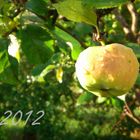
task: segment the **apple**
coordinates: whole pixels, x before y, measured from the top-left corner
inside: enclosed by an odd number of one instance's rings
[[[135,82],[138,75],[139,69],[139,63],[132,49],[125,46],[121,44],[115,43],[103,46],[89,47],[80,53],[80,54],[75,65],[76,71],[76,75],[82,87],[87,90],[98,96],[106,96],[104,97],[111,96],[120,96],[128,92],[133,86]]]

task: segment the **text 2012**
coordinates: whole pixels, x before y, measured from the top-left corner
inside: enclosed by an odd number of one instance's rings
[[[23,112],[21,110],[17,111],[14,115],[13,112],[10,110],[6,111],[4,114],[6,117],[1,121],[0,122],[0,127],[2,125],[6,125],[7,124],[7,120],[11,118],[9,117],[12,117],[12,125],[17,125],[22,120],[23,116]],[[41,119],[45,114],[44,110],[41,110],[36,113],[37,117],[32,121],[31,125],[40,125],[40,121]],[[28,121],[31,117],[33,114],[33,110],[30,110],[32,111],[27,111],[29,112],[25,113],[25,116],[27,116],[25,120],[25,125],[26,125]],[[19,117],[18,118],[18,119],[15,118]]]

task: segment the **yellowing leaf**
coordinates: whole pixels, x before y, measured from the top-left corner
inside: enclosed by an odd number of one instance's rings
[[[62,80],[63,76],[63,71],[62,67],[59,67],[56,71],[56,77],[59,83],[62,83],[63,79]]]

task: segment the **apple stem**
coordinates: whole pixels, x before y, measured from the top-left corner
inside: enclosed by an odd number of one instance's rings
[[[100,42],[102,46],[105,46],[105,42],[102,40],[98,41]]]
[[[101,42],[99,43],[103,46],[105,46],[105,40],[104,42],[103,38],[101,38],[100,32],[98,26],[96,26],[96,31],[97,31],[96,35],[96,39],[94,40],[98,40],[96,41]]]

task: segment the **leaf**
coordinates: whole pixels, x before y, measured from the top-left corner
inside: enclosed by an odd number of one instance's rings
[[[56,69],[56,78],[59,83],[62,83],[63,81],[63,71],[62,67],[60,67]]]
[[[7,39],[0,38],[0,51],[3,50],[7,49],[6,50],[8,49],[8,44],[9,46],[10,41]]]
[[[37,65],[32,71],[32,75],[34,76],[38,76],[43,70],[44,68],[45,70],[46,65],[44,64],[39,64],[41,65]]]
[[[25,8],[37,14],[37,15],[41,15],[44,16],[48,13],[47,4],[47,3],[42,0],[28,0],[25,5]]]
[[[51,65],[47,65],[40,74],[41,77],[43,77],[48,73],[53,70],[53,69],[57,66],[53,65],[49,64]]]
[[[134,52],[136,54],[137,58],[140,58],[140,45],[135,43],[127,43],[126,46],[131,48]]]
[[[106,101],[107,98],[105,97],[100,97],[100,96],[96,99],[96,103],[99,104],[100,104]]]
[[[10,85],[15,85],[19,83],[18,76],[18,64],[17,59],[14,58],[9,56],[9,60],[10,66],[5,69],[1,74],[0,72],[0,81],[3,83],[12,84]]]
[[[42,82],[46,81],[45,80],[44,77],[57,66],[53,65],[49,64],[51,65],[47,65],[40,73],[40,74],[34,76],[35,81]],[[42,66],[41,68],[38,70],[41,70]],[[38,68],[39,68],[39,67],[38,66]]]
[[[137,79],[135,83],[136,85],[140,85],[140,75],[139,73]]]
[[[61,56],[61,53],[55,53],[49,60],[49,62],[48,60],[46,64],[42,64],[35,66],[35,67],[32,72],[32,75],[35,76],[44,76],[42,77],[46,76],[46,74],[56,67],[56,64],[60,63],[61,59],[60,60]]]
[[[91,6],[88,5],[82,2],[82,0],[66,0],[62,2],[60,2],[58,3],[53,5],[57,10],[59,14],[64,16],[70,20],[77,22],[83,22],[97,27],[97,18],[96,14]]]
[[[91,101],[93,97],[93,94],[87,92],[82,94],[78,97],[77,102],[78,105],[85,104]]]
[[[6,68],[10,66],[10,63],[9,62],[7,48],[8,44],[8,40],[6,40],[0,39],[0,73],[2,73]]]
[[[83,0],[82,0],[84,3],[88,5],[97,9],[105,9],[110,8],[117,7],[130,1],[128,0],[85,0],[87,1]]]
[[[10,55],[17,59],[19,63],[20,59],[20,48],[19,50],[20,46],[20,45],[17,39],[14,35],[10,34],[12,35],[9,35],[10,41],[10,45],[8,47],[8,51],[9,55]]]
[[[2,8],[4,4],[4,0],[0,0],[0,10]]]
[[[60,39],[61,42],[62,40],[65,41],[66,44],[70,47],[71,51],[71,55],[74,60],[76,60],[79,54],[83,49],[81,46],[81,44],[74,38],[69,34],[57,27],[56,27],[54,31],[53,32],[55,36],[56,37]]]
[[[35,25],[29,24],[31,25],[27,25],[27,27],[25,29],[21,30],[19,34],[19,38],[21,39],[21,47],[24,53],[27,57],[29,62],[32,64],[39,64],[47,62],[47,60],[52,56],[54,49],[53,51],[53,46],[51,45],[49,41],[51,40],[50,34],[47,32],[42,28],[36,25]]]
[[[17,81],[18,77],[17,79],[18,75],[18,65],[17,60],[12,57],[8,55],[8,50],[9,40],[1,39],[0,40],[0,82],[4,83],[13,84],[17,84],[18,80]]]
[[[112,105],[117,108],[120,109],[122,109],[123,105],[124,105],[124,101],[123,101],[118,98],[114,97],[114,99],[112,96],[111,101]]]
[[[0,51],[0,73],[2,73],[6,68],[10,66],[10,64],[8,58],[8,54],[6,50],[2,50],[4,51]]]

